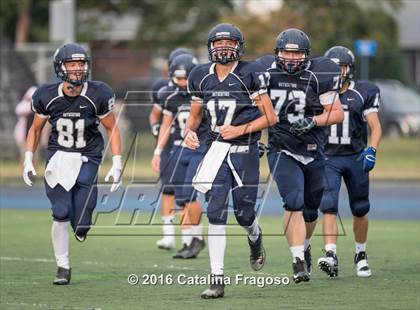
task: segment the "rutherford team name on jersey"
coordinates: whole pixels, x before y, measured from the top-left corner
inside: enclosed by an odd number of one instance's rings
[[[224,80],[220,81],[215,72],[215,63],[204,64],[196,66],[191,73],[188,80],[188,89],[192,96],[192,100],[201,101],[207,110],[211,129],[210,137],[212,141],[223,141],[231,143],[235,145],[247,145],[255,142],[260,138],[261,132],[256,132],[240,136],[236,138],[225,141],[219,133],[218,127],[225,125],[229,125],[238,126],[249,122],[261,116],[261,115],[253,100],[259,95],[267,92],[267,83],[266,76],[263,74],[265,70],[263,66],[256,62],[252,62],[238,61]]]
[[[40,117],[47,118],[52,127],[51,133],[48,144],[48,150],[53,151],[58,150],[70,152],[78,152],[90,157],[101,157],[104,147],[104,142],[101,134],[98,129],[100,119],[106,116],[112,111],[115,101],[115,96],[113,91],[107,84],[97,81],[88,81],[84,83],[80,96],[74,97],[69,97],[64,94],[62,89],[63,85],[62,83],[47,84],[39,87],[33,96],[32,101],[32,110]]]
[[[289,74],[277,67],[274,56],[269,56],[261,57],[258,61],[266,66],[271,63],[270,67],[266,70],[269,74],[269,94],[274,106],[278,121],[275,125],[269,128],[269,147],[274,150],[286,150],[292,153],[317,158],[323,158],[324,154],[324,149],[325,133],[323,127],[316,127],[309,131],[299,136],[295,135],[290,132],[290,125],[297,120],[307,117],[312,117],[323,113],[324,109],[320,99],[323,94],[336,94],[339,86],[340,71],[338,66],[332,61],[326,57],[322,57],[311,59],[303,70],[293,74]],[[333,96],[327,98],[325,104],[332,104],[336,98]]]
[[[340,94],[340,100],[342,104],[344,112],[344,122],[330,126],[326,128],[327,138],[325,151],[327,155],[350,155],[361,151],[367,146],[367,126],[365,116],[369,113],[379,111],[380,101],[380,95],[379,88],[371,82],[365,81],[351,81],[348,88],[344,93]]]

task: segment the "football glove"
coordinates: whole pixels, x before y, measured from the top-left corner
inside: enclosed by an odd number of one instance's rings
[[[359,158],[359,160],[363,160],[363,169],[365,172],[369,172],[370,171],[374,168],[376,160],[376,149],[372,147],[368,147],[368,148],[364,150],[361,154]]]
[[[158,137],[160,128],[160,124],[158,123],[156,123],[152,125],[151,128],[151,132],[154,137]]]
[[[313,117],[308,117],[306,118],[300,119],[292,123],[290,127],[290,131],[291,133],[296,135],[299,136],[309,131],[313,128],[316,127],[316,123]]]
[[[121,185],[121,174],[122,170],[121,155],[116,155],[112,157],[112,161],[113,163],[111,168],[105,178],[105,182],[107,182],[110,180],[111,176],[113,180],[110,191],[115,192]]]
[[[267,151],[267,146],[263,143],[262,142],[258,142],[259,156],[260,158],[264,156],[266,149]]]
[[[31,185],[33,184],[29,176],[29,172],[30,173],[34,176],[37,174],[33,165],[33,152],[29,151],[26,151],[25,153],[25,157],[23,165],[23,179],[25,183],[29,186],[33,186]]]

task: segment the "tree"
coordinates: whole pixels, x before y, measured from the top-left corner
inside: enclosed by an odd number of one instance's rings
[[[245,55],[247,58],[251,58],[269,53],[273,53],[276,38],[281,30],[292,27],[299,28],[303,28],[305,23],[303,17],[293,11],[287,6],[283,5],[280,10],[272,11],[265,15],[258,15],[251,13],[236,14],[232,16],[225,15],[220,19],[224,22],[229,22],[238,26],[244,34],[245,42]]]
[[[123,14],[126,12],[136,12],[139,16],[141,21],[135,41],[129,45],[136,48],[147,45],[151,47],[169,49],[180,45],[194,47],[205,43],[207,35],[208,29],[214,22],[218,20],[222,12],[232,11],[233,7],[232,0],[174,0],[170,1],[164,0],[158,0],[152,1],[146,0],[104,1],[98,2],[94,0],[89,0],[85,1],[80,1],[78,9],[95,9],[104,12],[112,11],[118,14]]]
[[[329,48],[335,45],[343,45],[353,50],[355,39],[371,39],[377,41],[378,45],[377,55],[371,60],[371,77],[392,77],[407,83],[407,71],[403,63],[403,59],[398,48],[398,27],[395,20],[389,12],[396,9],[401,5],[401,1],[385,1],[375,0],[365,1],[343,0],[313,0],[309,1],[291,0],[284,0],[283,4],[279,10],[262,15],[256,15],[251,12],[231,17],[225,16],[224,20],[236,23],[244,33],[247,44],[247,53],[257,56],[266,53],[272,53],[276,36],[284,29],[293,27],[301,29],[307,33],[311,40],[313,56],[322,55]]]
[[[40,1],[34,1],[24,0],[20,1],[12,0],[0,0],[0,32],[4,34],[10,41],[15,42],[16,36],[20,36],[24,40],[32,42],[44,42],[48,41],[48,23],[44,22],[49,19],[49,2],[44,0]],[[18,20],[23,20],[23,26],[18,34],[17,31]],[[30,26],[25,26],[25,22],[30,21]],[[28,8],[30,5],[30,11]]]

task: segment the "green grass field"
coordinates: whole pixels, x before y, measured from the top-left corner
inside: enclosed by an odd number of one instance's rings
[[[292,283],[287,286],[268,286],[264,288],[242,285],[231,285],[225,289],[225,298],[219,300],[200,300],[199,295],[207,286],[184,286],[176,284],[163,286],[128,285],[126,277],[130,274],[171,274],[175,277],[182,273],[188,276],[207,274],[209,266],[207,248],[197,259],[188,261],[172,260],[170,253],[155,249],[156,236],[90,236],[84,244],[78,244],[73,237],[70,244],[73,272],[71,286],[57,287],[51,284],[55,268],[50,240],[50,216],[48,211],[12,210],[0,209],[0,309],[102,309],[172,309],[176,307],[183,309],[295,309],[420,309],[420,223],[413,221],[372,221],[370,228],[368,251],[373,277],[366,279],[356,278],[352,261],[354,248],[350,221],[344,221],[344,231],[348,234],[339,238],[338,250],[340,271],[338,279],[330,280],[318,270],[314,270],[311,282],[297,285]],[[266,237],[264,241],[267,252],[267,262],[261,273],[251,273],[248,261],[248,247],[244,236],[229,236],[225,263],[226,275],[232,276],[241,273],[247,276],[291,275],[290,256],[284,237],[267,235],[281,233],[281,220],[275,217],[267,217],[260,220]],[[312,251],[315,260],[321,255],[322,237],[313,238]],[[160,227],[136,228],[136,233],[160,233]],[[228,232],[243,232],[235,228],[230,228]],[[121,227],[116,233],[124,231]]]

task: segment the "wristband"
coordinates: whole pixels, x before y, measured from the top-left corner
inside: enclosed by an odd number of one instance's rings
[[[24,162],[32,162],[33,160],[33,152],[29,151],[26,151],[25,153],[25,157]]]
[[[153,154],[156,156],[160,156],[162,152],[162,149],[158,147],[156,147]]]
[[[113,166],[118,169],[121,170],[122,170],[122,156],[120,155],[114,155],[112,158]]]

